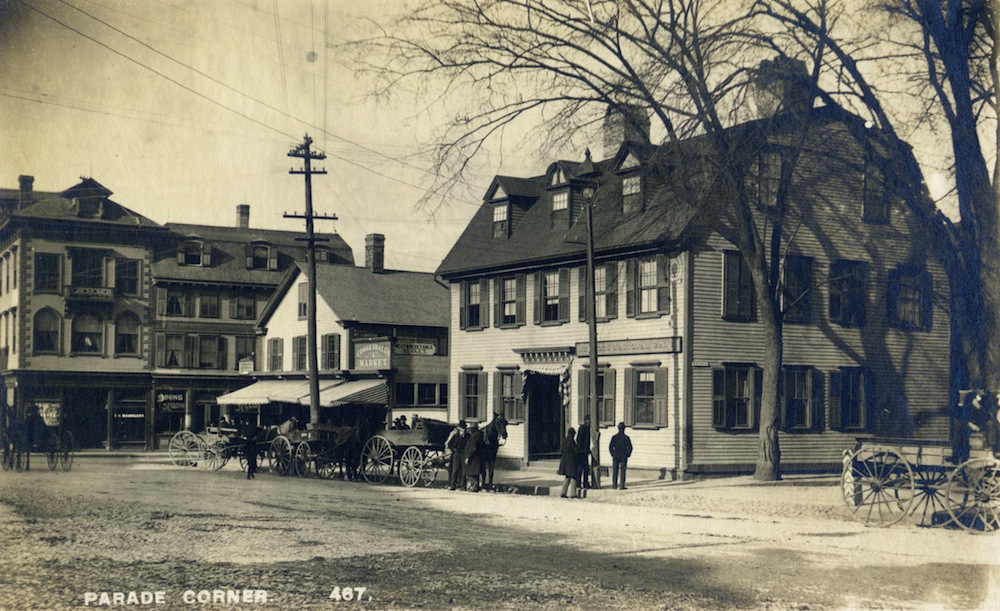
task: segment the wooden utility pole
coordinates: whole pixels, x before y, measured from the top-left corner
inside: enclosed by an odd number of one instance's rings
[[[313,212],[311,175],[316,174],[327,174],[325,170],[311,168],[311,160],[325,160],[325,153],[311,151],[312,139],[306,134],[303,143],[290,151],[287,156],[303,159],[303,169],[290,169],[290,174],[302,174],[305,178],[305,214],[283,214],[284,218],[305,218],[307,251],[307,279],[309,287],[307,309],[307,353],[310,396],[310,422],[319,423],[319,384],[318,380],[316,307],[317,301],[315,243],[319,241],[328,241],[324,238],[316,238],[314,232],[314,219],[337,220],[335,215],[316,216]]]
[[[589,407],[587,411],[591,420],[590,432],[591,452],[591,486],[595,489],[601,489],[600,446],[600,416],[598,406],[599,397],[598,392],[598,351],[596,309],[596,290],[594,256],[593,206],[596,198],[598,186],[597,178],[601,174],[593,165],[588,148],[585,153],[585,159],[577,171],[577,176],[587,182],[583,192],[586,203],[586,226],[587,230],[586,253],[587,314],[588,326],[589,368],[590,369],[588,394],[589,398]]]

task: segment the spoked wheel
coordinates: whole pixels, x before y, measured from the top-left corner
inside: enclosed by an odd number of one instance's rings
[[[948,521],[942,522],[936,521],[935,517],[940,518],[948,515],[946,488],[948,473],[938,468],[915,468],[914,473],[914,487],[915,493],[912,512],[917,524],[923,526],[944,525]]]
[[[268,453],[270,468],[280,475],[285,475],[290,471],[292,460],[292,447],[290,442],[286,437],[279,435],[273,439],[270,445]]]
[[[335,477],[337,462],[326,457],[318,457],[316,461],[316,467],[318,476],[324,479],[332,479]]]
[[[362,473],[365,480],[371,483],[384,483],[391,473],[394,458],[391,444],[386,438],[376,435],[369,439],[364,446],[362,454]]]
[[[444,450],[427,450],[424,455],[424,460],[421,467],[422,471],[421,480],[425,487],[430,487],[436,479],[437,475],[441,468],[445,463]]]
[[[71,469],[73,462],[75,447],[75,441],[71,431],[63,431],[60,438],[60,446],[58,452],[59,463],[62,471],[67,472]]]
[[[409,446],[403,452],[399,462],[399,473],[400,479],[403,485],[409,487],[413,487],[420,481],[422,474],[423,455],[420,449],[413,446]]]
[[[897,523],[910,513],[914,498],[914,486],[913,473],[908,461],[892,450],[863,448],[853,454],[845,463],[841,481],[844,500],[853,517],[869,526],[887,526]]]
[[[184,467],[193,467],[197,465],[201,452],[201,442],[198,436],[190,431],[180,431],[171,438],[168,447],[169,454],[171,461],[175,466]]]
[[[1000,529],[1000,464],[995,460],[987,458],[969,460],[962,464],[950,475],[947,487],[948,510],[952,520],[964,529],[971,532],[991,532]]]
[[[306,477],[309,473],[310,469],[311,452],[308,442],[301,442],[294,450],[293,466],[295,475],[302,477]]]
[[[203,453],[205,460],[205,466],[212,470],[219,470],[227,463],[227,445],[225,441],[220,440],[213,442],[204,442]]]
[[[58,459],[57,450],[53,447],[46,452],[47,464],[50,471],[55,471],[58,464]]]

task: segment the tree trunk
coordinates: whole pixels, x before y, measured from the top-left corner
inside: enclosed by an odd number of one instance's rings
[[[758,296],[757,302],[763,327],[764,345],[765,351],[762,366],[763,370],[759,418],[758,455],[753,479],[760,481],[775,481],[781,479],[780,450],[778,435],[780,378],[783,356],[783,346],[782,329],[777,299],[773,288],[768,281],[769,276],[764,258],[760,256],[760,260],[751,270]]]

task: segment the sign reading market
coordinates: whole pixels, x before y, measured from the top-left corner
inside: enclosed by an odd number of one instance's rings
[[[386,370],[390,369],[391,348],[389,341],[374,341],[372,342],[359,342],[354,344],[354,369],[359,370]]]

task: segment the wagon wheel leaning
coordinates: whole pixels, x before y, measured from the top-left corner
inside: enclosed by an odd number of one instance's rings
[[[841,489],[846,505],[855,519],[872,526],[887,526],[897,523],[910,513],[914,498],[914,486],[913,473],[908,461],[893,450],[862,448],[849,456],[845,462],[841,480]]]
[[[948,511],[953,521],[966,530],[973,532],[991,532],[1000,529],[1000,464],[994,459],[984,458],[966,461],[953,471],[948,480],[946,499],[948,503]]]
[[[439,471],[445,463],[444,451],[432,449],[425,452],[424,456],[424,460],[421,467],[422,471],[421,480],[425,487],[430,487],[436,479]]]
[[[308,442],[302,441],[295,449],[292,462],[293,466],[293,470],[295,474],[301,477],[306,477],[309,473],[312,456]]]
[[[409,487],[413,487],[420,481],[422,474],[423,455],[420,449],[414,446],[409,446],[403,452],[399,461],[399,476],[403,485]]]
[[[271,468],[280,475],[284,475],[288,473],[291,468],[292,458],[292,446],[290,441],[284,435],[279,435],[272,440],[268,452],[269,463]]]
[[[371,483],[384,483],[391,473],[394,457],[392,445],[386,438],[377,435],[372,437],[365,443],[362,453],[362,473],[365,480]]]
[[[75,448],[75,441],[71,431],[63,431],[60,437],[59,456],[59,461],[62,471],[67,472],[71,469],[73,461]]]
[[[175,466],[184,467],[191,467],[196,466],[201,453],[200,447],[201,443],[197,435],[189,431],[180,431],[172,437],[169,443],[168,448],[170,459]]]

